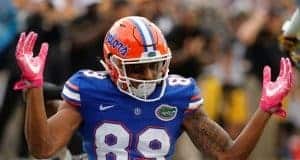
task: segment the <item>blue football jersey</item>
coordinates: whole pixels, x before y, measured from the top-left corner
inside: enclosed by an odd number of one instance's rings
[[[82,117],[83,121],[79,130],[83,138],[83,146],[90,160],[125,160],[148,159],[155,159],[159,160],[170,159],[174,151],[174,147],[177,139],[182,133],[182,121],[187,112],[194,111],[203,101],[196,83],[192,78],[187,79],[176,75],[169,75],[167,81],[167,85],[164,96],[160,100],[152,102],[147,102],[141,101],[119,91],[117,87],[106,72],[98,72],[90,70],[81,70],[75,74],[65,83],[62,96],[67,102],[76,106]],[[155,96],[159,93],[159,85],[152,95]]]

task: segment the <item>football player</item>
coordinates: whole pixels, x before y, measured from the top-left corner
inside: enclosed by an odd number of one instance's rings
[[[16,48],[16,59],[22,73],[20,81],[16,83],[15,89],[25,91],[26,105],[25,134],[30,152],[37,158],[45,158],[49,157],[66,145],[74,132],[78,130],[82,136],[84,149],[90,159],[106,160],[149,159],[171,159],[176,140],[185,130],[198,149],[218,159],[246,159],[253,149],[271,115],[287,116],[281,105],[282,100],[289,92],[293,86],[294,76],[290,60],[286,58],[281,59],[280,73],[275,81],[271,81],[271,69],[267,65],[263,72],[264,78],[262,92],[258,108],[245,128],[234,141],[217,123],[208,118],[201,107],[203,100],[199,89],[192,78],[184,78],[178,75],[168,75],[171,52],[159,28],[144,17],[131,16],[122,18],[114,23],[107,33],[104,43],[104,59],[102,63],[107,71],[80,70],[68,79],[65,84],[62,93],[63,100],[56,114],[47,120],[43,98],[43,74],[48,48],[48,43],[42,44],[39,55],[35,56],[31,53],[38,35],[32,31],[28,34],[22,33]]]
[[[282,29],[283,33],[280,35],[279,39],[279,43],[283,52],[290,58],[294,66],[298,69],[300,69],[300,45],[299,41],[300,33],[300,11],[298,7],[294,12],[292,16],[283,23]]]

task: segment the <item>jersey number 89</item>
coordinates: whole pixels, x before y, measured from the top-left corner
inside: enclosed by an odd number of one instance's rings
[[[95,136],[96,153],[99,160],[109,159],[120,160],[129,160],[129,155],[128,151],[129,147],[134,148],[145,158],[155,158],[158,160],[165,160],[164,156],[168,154],[170,147],[170,139],[167,133],[164,129],[160,128],[156,128],[150,127],[145,129],[139,134],[135,138],[137,142],[132,142],[132,135],[127,128],[125,128],[123,124],[110,122],[105,122],[96,129]]]

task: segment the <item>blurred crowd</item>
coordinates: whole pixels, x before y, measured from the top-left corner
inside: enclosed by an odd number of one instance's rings
[[[272,78],[278,74],[280,57],[286,56],[280,49],[278,38],[281,34],[281,27],[284,21],[288,19],[296,8],[297,0],[0,0],[0,154],[0,159],[14,159],[31,157],[27,152],[23,134],[23,106],[21,93],[12,90],[13,83],[20,78],[14,58],[14,52],[19,33],[24,32],[35,31],[39,36],[36,46],[40,46],[41,42],[48,42],[50,46],[44,77],[45,81],[61,86],[78,69],[87,68],[97,70],[103,69],[99,62],[102,57],[102,43],[107,30],[115,20],[125,16],[136,15],[147,17],[161,28],[172,51],[171,73],[195,78],[198,82],[201,89],[201,93],[205,100],[204,108],[209,116],[220,124],[235,138],[258,105],[258,100],[260,93],[263,66],[268,65],[272,67]],[[279,119],[275,118],[271,121],[252,156],[254,160],[265,159],[283,160],[288,159],[300,159],[300,83],[297,83],[296,88],[286,101],[285,106],[288,111],[288,119]],[[200,153],[186,154],[194,151],[191,143],[181,140],[174,159],[193,159],[206,158]],[[72,154],[81,154],[80,141],[77,137],[69,146]],[[39,47],[35,47],[35,53],[38,53]],[[15,120],[18,116],[20,121]]]

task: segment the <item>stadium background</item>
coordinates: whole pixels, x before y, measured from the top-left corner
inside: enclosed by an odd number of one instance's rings
[[[224,127],[234,139],[258,106],[258,99],[260,95],[262,69],[264,65],[271,65],[273,78],[278,74],[280,56],[285,56],[280,50],[278,40],[283,22],[288,19],[296,8],[296,0],[0,0],[0,159],[7,160],[29,159],[23,133],[24,107],[21,93],[12,90],[13,83],[20,77],[14,59],[14,50],[19,33],[25,31],[36,31],[39,35],[37,47],[44,41],[49,42],[50,48],[45,71],[45,80],[59,86],[74,72],[82,68],[103,69],[99,62],[102,55],[102,43],[106,32],[115,20],[123,16],[138,15],[147,17],[159,26],[165,35],[173,54],[170,72],[197,79],[202,95],[205,99],[204,107],[208,115]],[[300,137],[299,133],[300,123],[300,85],[296,82],[296,87],[285,102],[285,106],[288,111],[288,119],[272,118],[250,159],[257,160],[279,160],[300,159]],[[173,159],[180,160],[208,159],[195,149],[184,133],[177,145],[177,151]],[[70,151],[74,154],[80,154],[81,150],[79,137],[75,136],[69,146]]]

